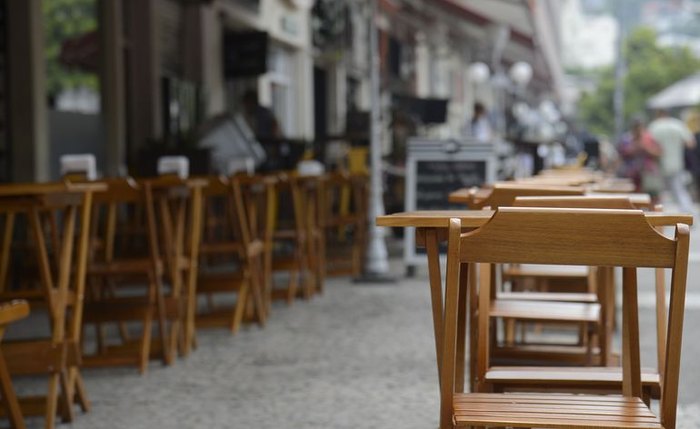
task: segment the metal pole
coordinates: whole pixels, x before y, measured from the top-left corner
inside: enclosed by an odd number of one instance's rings
[[[366,256],[364,279],[370,281],[385,278],[389,272],[388,253],[385,241],[385,228],[376,227],[376,217],[384,214],[381,155],[381,123],[380,100],[380,80],[378,42],[378,31],[376,27],[376,20],[378,15],[377,0],[370,0],[369,40],[370,70],[370,112],[371,116],[370,145],[370,171],[371,177],[370,187],[368,244]]]
[[[613,103],[614,111],[614,138],[617,143],[624,132],[624,81],[625,65],[623,48],[626,32],[624,2],[619,2],[617,13],[618,17],[618,36],[616,46],[615,84]]]

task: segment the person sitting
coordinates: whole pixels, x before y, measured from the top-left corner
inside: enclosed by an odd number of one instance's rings
[[[279,123],[271,109],[264,106],[260,105],[257,92],[253,90],[247,90],[242,98],[243,112],[244,117],[257,139],[261,140],[278,139],[282,137],[281,129]]]

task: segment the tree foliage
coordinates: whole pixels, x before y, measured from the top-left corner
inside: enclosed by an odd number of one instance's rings
[[[96,0],[51,0],[43,2],[45,41],[45,51],[47,74],[47,91],[49,95],[55,96],[63,90],[82,86],[96,90],[98,86],[98,79],[96,75],[79,70],[69,69],[59,62],[62,44],[67,40],[98,29]]]
[[[626,65],[626,72],[624,78],[624,114],[626,123],[633,116],[643,113],[648,98],[677,81],[700,70],[700,60],[687,48],[663,47],[658,45],[655,30],[645,27],[639,27],[626,38],[623,53]],[[609,66],[595,72],[598,84],[595,91],[584,94],[579,102],[579,115],[581,122],[593,132],[601,134],[612,135],[614,128],[613,96],[615,87],[614,66]]]

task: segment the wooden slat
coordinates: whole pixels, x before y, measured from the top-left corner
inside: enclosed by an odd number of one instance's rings
[[[600,320],[600,304],[563,302],[545,302],[502,300],[496,300],[491,303],[490,316],[494,317],[541,321],[574,322],[587,322],[594,323]]]
[[[497,297],[500,300],[515,300],[538,301],[568,302],[589,303],[596,303],[598,300],[597,295],[593,293],[578,293],[556,292],[498,292]]]
[[[671,267],[674,262],[673,253],[675,242],[655,232],[646,221],[641,211],[631,210],[608,210],[541,208],[536,209],[513,207],[500,208],[488,223],[477,230],[465,235],[468,245],[462,246],[462,261],[501,263],[521,263],[602,266]],[[523,252],[523,243],[527,243],[527,252]]]
[[[476,425],[551,428],[637,428],[660,429],[661,425],[654,415],[639,398],[626,398],[615,396],[570,395],[560,394],[480,394],[456,394],[454,400],[454,420],[457,426]]]

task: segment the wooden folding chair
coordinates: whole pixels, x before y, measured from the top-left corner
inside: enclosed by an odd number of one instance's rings
[[[275,190],[277,179],[276,175],[252,175],[238,174],[231,178],[236,213],[239,213],[240,218],[245,218],[248,227],[250,243],[262,243],[262,262],[260,267],[254,269],[253,273],[258,275],[263,303],[262,310],[262,318],[265,319],[269,316],[272,290],[272,271],[273,237],[275,227],[277,198]]]
[[[306,238],[306,265],[302,267],[302,271],[312,278],[305,283],[310,286],[302,290],[303,296],[307,298],[314,294],[322,292],[326,273],[326,242],[324,225],[325,221],[325,212],[323,208],[323,188],[324,176],[305,176],[297,175],[292,178],[298,183],[302,211],[304,234]]]
[[[206,296],[206,310],[199,309],[197,316],[197,327],[226,326],[235,334],[239,329],[244,317],[246,306],[250,303],[254,306],[256,321],[263,326],[265,321],[265,307],[262,290],[264,247],[263,240],[251,238],[250,225],[243,205],[240,187],[234,187],[227,177],[210,178],[204,193],[206,211],[204,237],[200,247],[200,267],[196,294]],[[233,308],[223,307],[214,303],[214,294],[236,293],[236,298]]]
[[[493,314],[504,320],[504,341],[495,351],[495,356],[505,359],[521,359],[559,362],[573,364],[607,364],[599,358],[601,350],[595,346],[592,336],[600,332],[601,309],[595,293],[598,276],[596,271],[587,267],[554,267],[513,264],[499,267],[502,281],[511,283],[514,288],[519,289],[527,283],[533,283],[542,290],[549,290],[553,286],[564,287],[566,291],[576,291],[580,294],[567,296],[552,294],[546,302],[530,302],[534,296],[523,295],[517,300],[501,289],[504,298],[495,300]],[[513,205],[516,198],[527,196],[570,197],[584,196],[585,189],[579,187],[514,183],[497,183],[490,189],[488,194],[472,200],[468,206],[472,209],[480,209],[488,207],[492,209]],[[515,331],[516,321],[528,321],[536,322],[561,322],[565,324],[580,326],[576,340],[554,345],[534,344],[517,344],[515,340]],[[498,279],[494,272],[494,282]]]
[[[3,395],[0,399],[3,409],[9,421],[10,425],[13,429],[24,429],[25,427],[21,409],[15,393],[7,366],[2,352],[0,350],[0,395]],[[25,318],[29,313],[29,306],[27,302],[23,300],[17,300],[0,304],[0,340],[1,340],[8,325],[18,320]]]
[[[283,299],[290,305],[299,293],[307,299],[312,296],[316,287],[316,274],[308,268],[316,261],[309,261],[313,256],[313,237],[309,237],[309,220],[307,216],[308,212],[304,205],[306,191],[302,192],[301,182],[295,173],[279,173],[275,187],[276,199],[274,203],[274,232],[272,236],[272,273],[287,273],[288,278],[286,287],[282,288],[272,285],[272,299]]]
[[[362,271],[363,261],[367,230],[367,219],[368,177],[363,174],[352,174],[341,172],[337,172],[327,175],[323,183],[322,218],[326,240],[324,244],[326,256],[326,275],[335,276],[344,275],[359,276]]]
[[[91,208],[93,192],[102,188],[98,185],[68,185],[61,183],[39,184],[14,184],[0,187],[0,216],[4,220],[0,261],[0,298],[4,300],[26,299],[35,311],[45,311],[48,316],[50,332],[48,338],[23,338],[19,336],[4,342],[1,347],[8,371],[12,376],[33,375],[48,375],[48,387],[46,396],[21,397],[18,402],[24,416],[45,415],[45,428],[54,428],[57,412],[66,423],[74,420],[74,403],[78,403],[83,411],[89,411],[90,405],[80,372],[80,341]]]
[[[622,374],[619,368],[613,367],[604,368],[554,367],[503,366],[487,368],[486,373],[482,375],[483,381],[497,391],[512,389],[520,389],[535,390],[539,388],[568,391],[575,390],[584,391],[588,390],[607,391],[618,389],[622,381]],[[514,292],[497,292],[498,299],[531,300],[535,302],[551,300],[563,302],[600,302],[602,310],[598,341],[603,362],[609,362],[615,309],[614,296],[614,276],[610,267],[596,267],[600,272],[598,276],[599,284],[595,293],[588,294],[570,293]],[[636,209],[628,198],[611,196],[516,197],[514,206],[530,207],[587,208],[610,209]],[[665,348],[665,333],[666,321],[665,298],[656,302],[658,366],[657,370],[645,369],[642,374],[642,381],[645,392],[645,397],[657,399],[660,391],[660,374]],[[662,269],[656,269],[656,284],[657,296],[665,297],[665,281]],[[475,362],[476,357],[473,353],[469,358]],[[656,211],[662,211],[662,206],[657,206]],[[472,314],[470,318],[473,322],[476,315]],[[469,331],[474,335],[475,327]]]
[[[201,178],[181,179],[173,175],[142,181],[146,190],[152,190],[158,213],[160,214],[161,243],[165,268],[165,277],[169,282],[169,290],[165,295],[166,316],[170,323],[169,332],[169,351],[177,350],[181,356],[187,356],[196,345],[196,307],[197,281],[199,270],[199,252],[201,239],[203,210],[203,191],[209,180]]]
[[[449,234],[443,348],[441,371],[441,429],[457,427],[485,427],[500,426],[518,428],[546,427],[551,428],[675,428],[689,241],[689,226],[681,224],[676,225],[674,239],[663,237],[648,224],[641,211],[622,210],[517,208],[500,208],[487,224],[473,232],[462,234],[460,219],[450,220]],[[463,393],[464,382],[463,363],[465,345],[460,331],[464,329],[467,284],[478,263],[479,281],[478,313],[477,372],[482,375],[489,366],[489,352],[492,339],[489,309],[491,300],[491,264],[518,263],[623,267],[622,395],[583,395],[551,393]],[[640,363],[637,293],[637,267],[672,269],[671,294],[665,355],[662,374],[659,418],[644,404]]]
[[[156,203],[161,197],[155,197],[152,189],[127,178],[103,181],[108,188],[95,196],[92,249],[88,272],[89,281],[86,300],[84,322],[86,327],[95,325],[95,349],[93,353],[84,347],[84,366],[110,366],[135,365],[145,374],[151,356],[159,356],[165,365],[173,362],[166,333],[166,314],[163,279],[164,265],[157,225],[163,223],[156,213]],[[106,337],[105,328],[111,325],[119,327],[119,342],[111,341]],[[126,324],[140,323],[141,331],[136,338]],[[158,335],[156,342],[152,343],[152,330],[154,321],[157,325]]]

